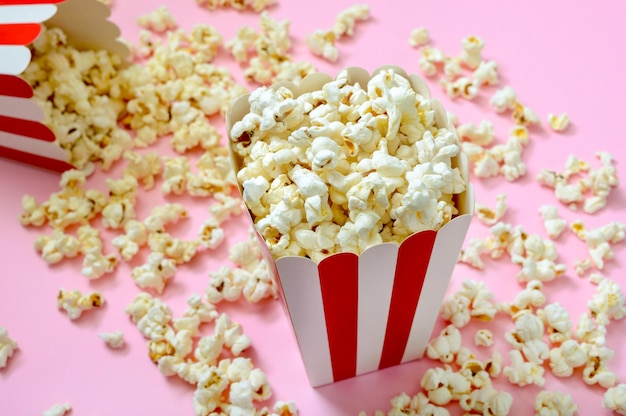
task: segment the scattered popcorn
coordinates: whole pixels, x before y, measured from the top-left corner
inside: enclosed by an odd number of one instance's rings
[[[244,10],[249,8],[256,12],[262,11],[275,4],[276,0],[196,0],[196,3],[202,7],[205,7],[211,10],[213,10],[219,7],[230,7],[236,10]]]
[[[563,219],[558,216],[558,211],[556,207],[551,205],[542,205],[539,210],[541,216],[548,235],[550,238],[554,239],[558,238],[565,229],[567,225],[567,221]]]
[[[66,403],[62,404],[55,404],[50,408],[44,411],[42,415],[45,416],[63,416],[67,414],[67,413],[71,411],[71,407],[69,403]]]
[[[123,153],[123,158],[129,161],[124,171],[124,175],[129,175],[135,177],[138,182],[142,184],[145,190],[149,190],[154,186],[155,180],[162,172],[163,168],[159,154],[155,151],[144,154],[140,154],[132,151],[127,151]]]
[[[333,27],[333,32],[339,37],[346,35],[351,36],[353,35],[355,26],[357,21],[362,21],[370,19],[370,8],[368,4],[356,4],[338,13],[335,23]]]
[[[490,103],[493,109],[498,113],[502,113],[508,110],[513,110],[517,101],[517,97],[516,93],[514,89],[508,86],[496,91],[491,98]]]
[[[626,384],[619,384],[618,386],[612,387],[607,390],[604,394],[602,404],[605,409],[612,410],[616,413],[622,415],[626,415]]]
[[[510,345],[517,350],[521,351],[526,359],[534,364],[541,365],[549,356],[550,347],[543,341],[544,329],[544,325],[541,319],[531,313],[522,313],[517,316],[515,320],[515,330],[510,332],[505,333],[505,338]],[[510,358],[513,362],[513,357]]]
[[[474,343],[476,346],[485,347],[489,347],[493,345],[494,344],[493,335],[491,331],[487,329],[479,329],[475,334],[474,339]]]
[[[173,259],[167,258],[163,252],[151,252],[145,264],[135,267],[132,272],[131,276],[137,285],[143,289],[152,289],[161,294],[165,287],[167,280],[174,276],[177,270],[176,263]]]
[[[545,390],[541,390],[535,399],[535,415],[540,416],[550,416],[554,415],[565,416],[572,416],[578,412],[578,406],[574,403],[573,403],[571,395],[563,393],[557,391],[555,392]]]
[[[563,113],[559,115],[554,114],[550,113],[547,116],[548,124],[553,130],[557,132],[561,132],[565,130],[569,125],[570,121],[567,113]]]
[[[509,353],[510,365],[503,368],[503,374],[511,384],[522,386],[533,384],[540,386],[544,386],[545,380],[543,377],[544,369],[540,364],[524,361],[522,354],[519,350],[510,350]]]
[[[60,262],[62,259],[74,257],[78,255],[80,251],[80,243],[78,239],[72,235],[66,234],[60,229],[55,229],[52,236],[40,235],[36,238],[34,245],[35,249],[48,264],[52,264]]]
[[[45,224],[47,219],[45,210],[42,206],[38,204],[34,197],[30,195],[24,195],[22,199],[22,207],[23,211],[20,215],[19,219],[21,224],[25,226],[41,226]]]
[[[112,245],[116,248],[125,261],[129,261],[138,253],[139,249],[147,243],[148,239],[148,231],[144,223],[134,220],[129,220],[124,226],[125,234],[114,237],[111,241]]]
[[[592,284],[599,285],[605,278],[603,274],[596,272],[589,274],[589,279]]]
[[[57,299],[57,307],[66,311],[70,319],[74,320],[80,317],[84,311],[96,308],[100,308],[104,302],[104,296],[99,292],[93,291],[83,294],[78,290],[68,291],[61,289],[58,294]]]
[[[617,384],[618,376],[608,368],[608,362],[614,354],[614,351],[606,347],[590,344],[585,344],[588,359],[583,371],[583,380],[586,384],[591,385],[597,384],[607,389]]]
[[[420,47],[426,45],[430,43],[430,35],[428,29],[425,27],[419,27],[412,30],[410,34],[409,41],[410,45],[415,48]]]
[[[175,29],[178,26],[174,18],[165,5],[161,5],[155,10],[147,14],[139,16],[137,19],[137,25],[145,29],[160,33]]]
[[[485,205],[479,203],[475,203],[475,211],[476,215],[480,221],[487,225],[493,225],[500,221],[504,215],[506,211],[506,194],[500,194],[496,196],[496,206],[494,210],[493,210]]]
[[[122,331],[118,330],[113,332],[102,332],[98,334],[101,339],[109,346],[116,349],[121,348],[124,344],[124,335]]]
[[[339,51],[335,45],[336,35],[332,30],[317,30],[306,37],[306,45],[313,54],[320,56],[331,62],[335,62],[339,56]]]
[[[578,341],[571,339],[569,339],[564,341],[560,346],[550,349],[549,364],[553,374],[559,377],[568,377],[572,375],[575,368],[579,368],[587,363],[587,354],[585,349]]]
[[[426,355],[433,360],[439,360],[443,363],[450,363],[454,361],[455,355],[460,349],[462,340],[460,331],[454,325],[450,325],[442,330],[440,334],[432,339],[427,346],[426,351]]]
[[[483,414],[503,416],[509,414],[513,401],[513,396],[507,392],[495,390],[491,385],[487,384],[478,389],[474,390],[470,393],[463,396],[459,402],[462,409],[468,411],[479,412]]]
[[[454,400],[459,400],[464,396],[471,392],[471,384],[461,373],[452,371],[451,367],[447,365],[443,368],[439,367],[430,367],[424,374],[420,383],[421,387],[426,391],[426,395],[431,402],[436,405],[443,406]]]
[[[471,142],[482,146],[486,146],[492,144],[494,140],[494,128],[493,123],[487,120],[483,119],[478,126],[472,123],[462,124],[456,127],[460,140],[466,139]]]
[[[9,337],[7,329],[1,326],[0,327],[0,369],[6,367],[8,359],[12,356],[14,352],[18,347],[18,343],[14,340]]]
[[[476,36],[470,36],[463,38],[461,42],[462,46],[462,50],[460,58],[465,65],[471,69],[476,69],[480,64],[483,60],[481,53],[485,45],[484,41],[480,38]]]
[[[619,320],[626,316],[626,307],[624,294],[621,287],[617,282],[605,278],[600,281],[592,298],[587,304],[593,318],[599,325],[608,325],[611,319]]]

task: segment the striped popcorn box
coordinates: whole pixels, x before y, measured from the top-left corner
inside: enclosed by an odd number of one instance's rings
[[[456,195],[455,205],[459,214],[437,230],[425,230],[410,235],[400,243],[381,243],[366,249],[359,255],[347,252],[332,254],[317,263],[310,258],[297,256],[281,257],[275,260],[261,235],[257,232],[265,259],[269,262],[293,329],[310,383],[314,387],[338,381],[421,358],[429,340],[455,265],[472,218],[474,206],[472,185],[468,183],[469,169],[465,156],[460,152],[453,160],[453,165],[458,167],[465,182],[465,192]],[[414,75],[408,76],[399,68],[389,66],[378,69],[370,76],[364,69],[348,68],[349,82],[364,85],[378,71],[390,68],[409,79],[413,90],[430,99],[429,89],[422,79]],[[279,83],[271,87],[288,86],[296,95],[318,90],[332,78],[324,74],[311,74],[297,86],[287,83]],[[235,101],[227,115],[227,127],[229,134],[233,125],[249,112],[250,106],[247,95]],[[435,116],[435,125],[455,132],[439,102],[431,98]],[[243,160],[235,151],[232,139],[229,143],[232,162],[236,173],[242,168]]]
[[[111,15],[108,7],[96,0],[0,0],[0,156],[54,171],[61,172],[73,167],[69,162],[69,154],[55,143],[54,133],[44,124],[44,112],[33,99],[33,88],[20,76],[31,62],[31,52],[28,46],[36,40],[42,31],[41,23],[63,29],[71,45],[79,49],[106,49],[125,58],[130,52],[124,44],[118,41],[120,30],[116,25],[106,19]]]

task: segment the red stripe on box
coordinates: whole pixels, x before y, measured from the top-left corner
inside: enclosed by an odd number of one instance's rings
[[[333,375],[334,382],[356,376],[357,340],[358,301],[358,256],[352,253],[339,253],[331,256],[321,261],[318,267],[320,278],[320,282]]]
[[[34,93],[32,88],[29,83],[20,77],[12,75],[0,74],[0,95],[16,97],[23,98],[32,98]]]
[[[26,23],[24,24],[0,24],[0,43],[4,45],[29,45],[38,37],[41,31],[41,25],[37,23]]]
[[[379,370],[400,364],[406,347],[415,313],[427,270],[436,236],[436,232],[432,230],[425,230],[410,237],[403,242],[399,248],[390,306],[382,353],[379,365]]]
[[[8,148],[0,145],[0,156],[6,158],[14,160],[60,173],[73,168],[73,166],[67,162],[42,156],[24,152],[19,150]]]
[[[13,118],[0,115],[0,131],[3,131],[25,137],[51,142],[55,141],[54,133],[45,125],[39,122],[29,120]]]
[[[0,5],[19,5],[40,4],[56,4],[62,2],[66,0],[0,0]]]

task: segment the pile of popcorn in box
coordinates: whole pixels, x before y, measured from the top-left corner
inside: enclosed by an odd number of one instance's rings
[[[604,387],[603,407],[626,415],[626,387],[608,365],[614,352],[605,342],[609,322],[626,316],[625,298],[619,283],[602,274],[605,263],[614,257],[612,246],[625,238],[626,224],[617,221],[589,230],[581,219],[568,224],[551,204],[539,208],[549,239],[502,221],[506,213],[506,194],[498,195],[495,208],[471,200],[470,170],[476,179],[500,175],[512,182],[527,174],[522,154],[540,117],[521,102],[510,85],[496,91],[489,102],[496,113],[510,112],[513,124],[506,143],[496,143],[493,122],[461,123],[430,96],[425,81],[394,67],[382,67],[371,75],[353,67],[322,79],[310,62],[294,62],[290,56],[289,20],[274,21],[266,11],[272,0],[218,1],[197,0],[205,8],[229,7],[260,12],[259,32],[245,25],[226,43],[215,28],[201,23],[184,32],[164,5],[136,21],[142,27],[138,45],[129,45],[134,61],[128,62],[108,49],[76,49],[62,27],[42,24],[42,33],[29,47],[33,59],[21,75],[30,84],[58,146],[66,151],[72,168],[61,175],[60,190],[41,203],[25,194],[20,222],[25,226],[53,228],[35,239],[34,249],[50,264],[82,255],[81,273],[88,279],[100,279],[147,247],[147,262],[133,268],[130,276],[141,290],[125,311],[147,341],[148,355],[164,376],[177,376],[194,386],[193,408],[196,415],[297,415],[295,402],[277,400],[271,409],[260,405],[273,395],[269,379],[245,354],[252,341],[218,304],[243,299],[254,303],[283,296],[277,264],[294,256],[321,265],[340,254],[362,255],[386,242],[398,245],[423,232],[440,232],[466,213],[491,227],[489,237],[472,239],[446,263],[460,262],[482,270],[484,256],[509,259],[521,269],[515,278],[525,286],[511,301],[498,301],[484,282],[464,280],[461,289],[436,305],[441,317],[448,325],[417,352],[444,365],[431,367],[422,375],[418,394],[394,396],[387,414],[449,415],[447,406],[455,402],[468,414],[506,415],[513,410],[513,396],[491,383],[501,375],[513,385],[545,385],[544,371],[567,378],[580,368],[584,383]],[[428,29],[421,27],[411,31],[409,43],[420,50],[419,68],[427,78],[437,78],[449,98],[472,100],[487,86],[499,85],[498,64],[481,56],[485,41],[476,36],[464,37],[460,56],[450,56],[431,46]],[[554,189],[555,197],[565,206],[592,214],[605,208],[610,193],[619,183],[611,153],[598,151],[599,167],[570,155],[563,172],[542,170],[537,183]],[[248,239],[228,248],[231,264],[210,273],[205,293],[190,295],[184,315],[177,317],[159,297],[179,268],[204,251],[217,249],[224,241],[223,223],[247,211],[252,221]],[[545,284],[565,274],[568,266],[558,262],[556,239],[568,228],[588,246],[589,258],[575,261],[574,270],[597,286],[585,312],[575,324],[565,308],[542,292]],[[167,228],[191,215],[180,202],[154,206],[148,217],[139,219],[134,208],[138,199],[158,186],[163,194],[210,198],[209,215],[193,240],[172,236]],[[461,329],[473,320],[490,321],[498,314],[510,316],[514,328],[504,335],[510,349],[507,362],[496,350],[488,360],[479,360],[470,346],[462,344]],[[311,53],[334,63],[339,57],[338,40],[354,34],[356,22],[370,18],[368,5],[356,5],[341,12],[332,28],[316,30],[305,39]],[[107,302],[103,293],[60,289],[56,304],[73,320]],[[578,408],[570,394],[545,389],[535,397],[536,414],[574,415]],[[228,69],[212,63],[222,47],[242,66],[247,80],[263,85],[238,101],[249,90],[235,81]],[[97,168],[106,172],[117,163],[125,163],[120,179],[107,178],[107,193],[88,187],[90,173]],[[19,344],[0,326],[0,368],[5,367]],[[486,327],[475,331],[474,346],[486,349],[494,344],[494,334]],[[565,113],[547,115],[548,124],[556,133],[566,130],[570,121]],[[169,135],[172,155],[140,150]],[[115,331],[98,334],[112,348],[124,347],[124,333]],[[227,116],[227,147],[208,117]],[[60,416],[71,410],[70,403],[52,405],[43,415]],[[116,235],[110,242],[117,252],[105,253],[105,236],[94,222]],[[453,236],[460,249],[467,227]],[[200,334],[204,324],[212,325],[213,334]],[[200,148],[202,155],[194,160],[190,153]]]

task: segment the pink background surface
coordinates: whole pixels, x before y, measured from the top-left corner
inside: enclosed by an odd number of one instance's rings
[[[616,220],[626,222],[623,184],[612,192],[606,209],[593,216],[571,211],[557,202],[550,189],[542,188],[534,179],[541,168],[563,169],[567,156],[572,153],[596,166],[595,151],[609,151],[616,157],[618,173],[624,175],[623,127],[623,101],[626,91],[624,51],[626,3],[618,1],[603,2],[601,7],[562,1],[403,2],[398,0],[371,2],[371,20],[358,25],[354,37],[339,40],[340,60],[333,65],[309,54],[303,39],[315,29],[331,27],[338,12],[355,3],[345,0],[283,1],[269,10],[274,19],[290,19],[294,60],[310,60],[320,70],[335,74],[344,66],[362,66],[370,71],[383,64],[396,64],[417,75],[419,53],[407,43],[412,28],[425,25],[431,32],[432,44],[452,56],[460,53],[460,39],[473,33],[486,41],[483,57],[498,61],[502,84],[513,86],[522,102],[532,108],[543,120],[543,126],[531,130],[531,141],[523,156],[528,166],[527,176],[512,184],[501,178],[474,181],[477,201],[494,207],[496,194],[507,193],[509,209],[503,221],[523,225],[528,232],[546,235],[537,208],[546,203],[558,205],[560,215],[569,220],[581,219],[591,228]],[[148,358],[144,339],[124,313],[125,307],[139,291],[130,278],[130,271],[141,259],[119,266],[115,272],[91,283],[80,274],[80,258],[49,267],[33,250],[33,241],[42,230],[22,227],[18,220],[22,195],[29,192],[41,202],[58,189],[58,175],[0,158],[0,274],[0,323],[21,346],[0,374],[0,415],[37,415],[54,403],[71,402],[74,415],[192,415],[193,387],[175,378],[164,378]],[[242,324],[254,343],[248,354],[267,375],[274,389],[273,400],[295,400],[302,415],[356,415],[360,411],[389,410],[389,399],[400,392],[417,393],[422,374],[435,363],[426,359],[315,389],[308,384],[295,341],[279,303],[271,301],[256,305],[241,303],[217,306]],[[199,9],[193,1],[114,1],[112,19],[121,26],[124,38],[137,41],[136,17],[166,3],[182,28],[190,29],[197,21],[214,25],[227,41],[243,23],[258,29],[258,15],[227,10],[207,11]],[[202,253],[181,268],[162,296],[177,316],[183,312],[187,295],[204,290],[210,271],[227,261],[227,244],[245,238],[246,216],[227,223],[227,241],[219,251]],[[586,255],[585,245],[567,231],[557,241],[561,261],[568,265],[567,275],[545,286],[548,302],[561,302],[576,321],[596,287],[575,275],[571,262]],[[457,289],[464,278],[484,279],[500,301],[510,301],[521,288],[514,278],[518,268],[506,260],[487,262],[483,273],[460,264],[455,270],[450,290]],[[496,88],[485,88],[474,102],[450,101],[436,83],[428,80],[433,94],[464,123],[493,120],[498,140],[502,143],[511,124],[509,117],[491,112],[487,101]],[[603,389],[584,385],[579,370],[570,378],[556,378],[546,369],[546,388],[571,392],[581,414],[610,415],[601,405]],[[184,203],[192,212],[191,218],[172,228],[173,235],[191,239],[207,215],[208,200],[176,197],[163,198],[157,190],[139,198],[138,217],[145,218],[151,207],[164,200]],[[55,307],[58,289],[102,290],[107,300],[103,310],[89,312],[73,323]],[[617,351],[609,366],[626,382],[626,362],[624,338],[626,319],[608,325],[608,346]],[[530,414],[539,386],[514,387],[501,376],[494,384],[514,394],[514,414]],[[471,344],[475,328],[487,327],[496,333],[495,349],[509,350],[502,334],[512,328],[509,318],[500,317],[490,324],[473,324],[462,330],[466,343]],[[605,267],[604,275],[623,283],[626,253],[623,242],[615,246],[615,258]],[[555,134],[546,127],[545,118],[548,113],[568,112],[573,123],[565,134]],[[128,345],[120,351],[108,349],[98,337],[98,332],[122,329]],[[228,66],[239,80],[243,79],[238,65],[223,52],[217,62]],[[470,229],[470,236],[486,237],[489,229],[475,220]],[[103,177],[98,172],[89,184],[103,188]],[[118,166],[107,174],[118,178],[123,166]],[[484,356],[488,350],[473,348]],[[166,140],[159,147],[167,150]]]

